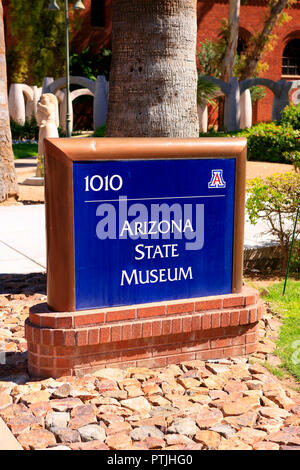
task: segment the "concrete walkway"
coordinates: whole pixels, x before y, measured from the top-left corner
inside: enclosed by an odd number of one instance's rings
[[[42,203],[37,205],[22,205],[0,206],[0,274],[23,274],[39,272],[44,272],[46,269],[46,253],[45,230],[45,207]],[[246,221],[245,232],[245,249],[249,249],[258,247],[269,246],[275,243],[274,238],[266,234],[267,229],[265,224],[261,222],[255,226],[251,225],[249,221]]]
[[[46,254],[45,231],[45,206],[42,204],[38,205],[23,205],[1,206],[0,209],[0,274],[24,274],[38,272],[44,272],[46,269]]]

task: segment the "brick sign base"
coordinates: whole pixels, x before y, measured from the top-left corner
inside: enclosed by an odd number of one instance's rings
[[[197,359],[206,360],[251,354],[256,351],[258,338],[257,325],[262,316],[263,305],[259,302],[257,291],[244,287],[240,294],[232,294],[212,297],[138,305],[134,306],[63,313],[50,312],[46,304],[38,304],[33,307],[26,322],[26,337],[28,344],[28,355],[29,371],[32,376],[47,377],[59,377],[65,375],[81,375],[103,367],[162,367],[168,364]]]

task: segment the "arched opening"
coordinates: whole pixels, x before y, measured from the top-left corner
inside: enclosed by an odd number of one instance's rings
[[[83,95],[76,98],[73,102],[73,131],[89,131],[93,129],[93,97],[88,95]]]
[[[249,30],[241,26],[239,29],[239,34],[238,38],[237,51],[238,56],[240,56],[246,52],[249,45],[249,42],[252,36],[252,35],[249,31]]]
[[[300,39],[293,39],[288,43],[283,52],[282,65],[282,75],[289,76],[300,76]]]
[[[237,48],[237,52],[239,56],[244,52],[245,52],[246,48],[246,42],[243,38],[239,37],[238,40]]]

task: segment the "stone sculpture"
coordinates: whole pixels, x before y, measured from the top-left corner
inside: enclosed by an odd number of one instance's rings
[[[51,93],[46,93],[42,94],[37,106],[37,121],[39,128],[38,156],[40,164],[37,168],[37,172],[36,176],[42,176],[43,170],[42,171],[43,165],[42,165],[44,153],[44,138],[50,138],[59,137],[57,128],[59,124],[58,113],[58,103],[57,99],[55,95]]]

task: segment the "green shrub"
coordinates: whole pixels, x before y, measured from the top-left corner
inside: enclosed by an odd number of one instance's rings
[[[106,131],[106,126],[105,124],[103,125],[102,126],[97,128],[94,132],[93,136],[96,137],[105,137]]]
[[[26,119],[24,126],[12,119],[11,118],[10,123],[11,131],[13,140],[38,140],[39,128],[36,121],[35,117],[30,118],[32,119]]]
[[[293,163],[300,150],[300,143],[292,127],[287,125],[283,126],[273,122],[269,123],[260,123],[249,129],[243,131],[238,135],[244,135],[248,140],[248,160],[284,163],[289,162]]]
[[[246,207],[251,223],[255,225],[259,220],[264,220],[268,226],[268,232],[276,237],[281,248],[283,261],[282,272],[285,273],[293,233],[297,210],[300,204],[300,174],[293,172],[278,175],[274,175],[265,179],[259,177],[248,181],[247,186],[248,198],[247,196]],[[296,230],[296,238],[300,233],[300,222]]]
[[[290,125],[281,125],[274,122],[269,123],[260,123],[255,125],[250,128],[239,131],[230,132],[211,132],[204,134],[200,134],[200,137],[243,137],[247,138],[248,142],[247,158],[251,161],[263,161],[277,163],[293,163],[295,167],[300,166],[300,147],[299,132],[294,130]]]
[[[288,106],[283,110],[280,123],[284,125],[290,125],[295,130],[300,130],[300,104],[296,105],[292,105]]]
[[[259,86],[254,86],[249,88],[250,91],[252,103],[255,103],[262,99],[266,96],[266,91],[265,87]]]
[[[79,54],[75,52],[70,54],[70,74],[74,76],[82,76],[90,79],[96,81],[98,75],[104,75],[108,81],[109,79],[111,65],[112,53],[110,49],[103,48],[98,52],[94,52],[92,47],[90,45],[84,49]]]
[[[232,132],[224,131],[215,131],[211,129],[212,130],[208,130],[208,132],[204,133],[199,133],[199,137],[224,137],[222,138],[229,137],[233,137],[238,136],[236,137],[245,136],[243,135],[242,135],[244,131],[230,131]]]

